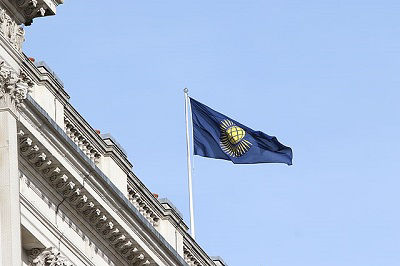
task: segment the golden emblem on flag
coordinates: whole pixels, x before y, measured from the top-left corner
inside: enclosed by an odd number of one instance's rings
[[[246,153],[250,148],[252,144],[248,140],[244,139],[246,133],[243,129],[236,125],[231,121],[226,119],[221,122],[220,127],[221,132],[220,141],[220,145],[223,151],[232,157],[239,157]]]

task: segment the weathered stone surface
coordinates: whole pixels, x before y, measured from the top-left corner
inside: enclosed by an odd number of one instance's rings
[[[0,108],[7,108],[11,110],[15,113],[15,107],[17,107],[26,99],[31,87],[33,86],[33,83],[26,73],[21,71],[18,73],[13,69],[0,57]]]

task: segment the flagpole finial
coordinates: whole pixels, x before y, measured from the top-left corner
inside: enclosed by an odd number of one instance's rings
[[[188,89],[186,88],[185,87],[183,91],[185,91],[183,92],[187,94],[188,93]]]

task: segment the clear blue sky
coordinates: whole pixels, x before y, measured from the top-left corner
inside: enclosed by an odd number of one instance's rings
[[[185,221],[189,224],[185,139],[183,87],[187,86],[194,98],[256,130],[277,136],[281,142],[292,147],[294,152],[294,166],[274,164],[238,165],[225,161],[195,157],[194,190],[197,241],[209,254],[222,256],[230,266],[399,266],[400,260],[399,170],[400,128],[399,118],[400,78],[400,1],[345,0],[273,1],[266,0],[142,1],[86,1],[65,1],[55,17],[38,19],[27,29],[25,52],[38,60],[45,60],[62,79],[75,107],[94,127],[110,133],[123,145],[134,165],[134,172],[152,191],[170,199],[184,214]]]

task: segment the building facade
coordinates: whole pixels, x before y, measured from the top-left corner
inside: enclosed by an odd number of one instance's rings
[[[56,14],[57,7],[64,0],[0,0],[0,266],[32,265],[36,266],[99,265],[189,265],[222,266],[226,265],[221,258],[209,256],[188,233],[188,228],[179,212],[168,199],[157,199],[132,171],[132,165],[129,161],[124,150],[111,135],[96,132],[70,103],[62,82],[44,62],[35,63],[23,53],[24,32],[33,20]]]

